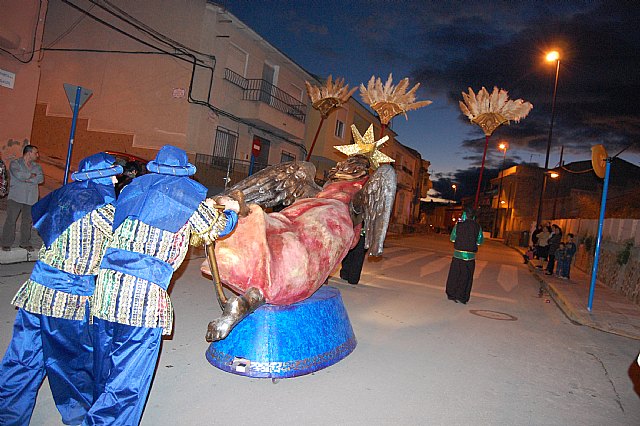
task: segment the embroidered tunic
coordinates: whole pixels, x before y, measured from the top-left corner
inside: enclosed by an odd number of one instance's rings
[[[57,237],[49,247],[43,246],[39,253],[39,261],[34,270],[54,268],[67,274],[82,276],[88,276],[92,287],[105,249],[110,241],[115,208],[111,203],[92,211],[73,223]],[[90,300],[90,294],[81,295],[55,288],[51,281],[37,278],[33,273],[30,278],[22,285],[13,299],[12,304],[29,312],[58,318],[81,320],[85,317],[86,302]]]
[[[106,253],[116,256],[127,256],[127,252],[142,254],[144,259],[161,270],[156,274],[158,280],[151,281],[132,275],[132,269],[126,273],[103,266],[99,272],[98,281],[92,305],[92,315],[103,320],[139,327],[163,328],[163,334],[171,334],[173,322],[173,310],[167,290],[163,285],[167,286],[172,274],[182,263],[187,253],[191,234],[206,234],[214,227],[221,229],[225,228],[227,217],[201,202],[185,225],[175,233],[150,226],[139,220],[128,217],[114,232],[114,238]],[[168,264],[171,269],[162,271],[162,264]],[[147,270],[144,275],[154,275]],[[162,280],[166,283],[155,282]]]

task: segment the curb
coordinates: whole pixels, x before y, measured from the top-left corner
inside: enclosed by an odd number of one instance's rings
[[[565,297],[556,289],[554,285],[547,282],[536,272],[536,268],[529,263],[528,265],[529,271],[541,284],[541,287],[547,290],[550,296],[566,317],[573,323],[579,325],[586,326],[599,331],[608,333],[636,340],[640,340],[640,336],[631,334],[618,330],[603,326],[579,313],[574,310],[572,305],[566,301]]]
[[[27,262],[34,262],[38,260],[39,248],[32,251],[28,251],[25,249],[18,247],[13,247],[10,251],[6,252],[4,251],[0,251],[0,265]]]

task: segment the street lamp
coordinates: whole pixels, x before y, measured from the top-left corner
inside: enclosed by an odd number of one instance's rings
[[[498,214],[501,204],[501,194],[503,182],[505,165],[506,155],[507,150],[508,146],[505,142],[501,142],[498,147],[503,153],[502,169],[498,193],[498,197],[496,206],[496,210],[494,220],[494,238],[497,238],[498,234]]]
[[[558,51],[552,51],[547,54],[545,58],[547,62],[556,62],[556,67],[555,80],[552,101],[551,119],[549,132],[545,160],[545,173],[543,176],[543,184],[540,192],[539,199],[537,217],[536,222],[538,226],[541,222],[542,206],[544,192],[546,185],[548,167],[550,150],[553,128],[555,113],[555,108],[560,62],[560,55]]]
[[[451,186],[454,191],[454,195],[453,197],[455,203],[456,200],[457,185],[456,184],[452,184]]]

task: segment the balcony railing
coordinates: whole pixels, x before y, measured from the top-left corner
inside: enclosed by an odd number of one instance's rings
[[[287,93],[265,80],[259,79],[247,79],[229,69],[225,69],[225,74],[224,79],[237,86],[243,89],[243,99],[246,100],[263,102],[301,122],[305,123],[306,115],[306,105]]]

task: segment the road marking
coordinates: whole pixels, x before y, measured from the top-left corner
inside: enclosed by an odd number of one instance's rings
[[[379,280],[395,283],[403,284],[428,288],[443,291],[444,293],[445,282],[437,285],[428,283],[421,281],[408,280],[365,272],[361,275],[367,279],[361,281],[364,287],[371,287],[385,289],[389,290],[389,287],[378,283]],[[518,303],[516,299],[501,297],[483,293],[480,293],[472,290],[471,296],[486,299],[499,301],[513,304]]]
[[[497,280],[498,284],[507,292],[511,292],[518,284],[518,276],[517,272],[518,270],[515,266],[509,265],[501,265],[500,268]]]
[[[420,277],[424,277],[431,274],[441,271],[450,265],[451,259],[448,257],[441,257],[437,259],[424,264],[420,270]]]
[[[476,264],[474,272],[474,280],[478,278],[488,264],[488,261],[486,261],[476,260]]]
[[[406,253],[396,256],[385,258],[377,264],[380,267],[386,268],[400,266],[404,266],[409,263],[415,260],[427,257],[434,252],[424,251],[420,251],[410,250]]]

